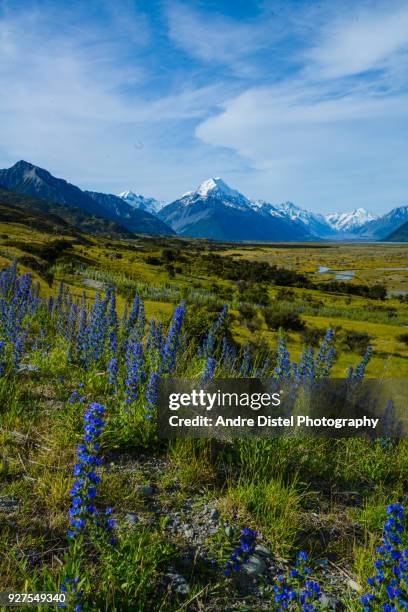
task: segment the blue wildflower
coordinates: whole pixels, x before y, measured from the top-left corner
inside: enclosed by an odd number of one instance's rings
[[[212,357],[208,357],[206,365],[202,377],[200,381],[200,386],[204,386],[205,385],[212,380],[213,380],[216,366],[216,360]]]

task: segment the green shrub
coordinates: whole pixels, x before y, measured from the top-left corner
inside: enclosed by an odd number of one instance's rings
[[[408,333],[403,333],[405,334],[399,334],[401,335],[397,336],[398,341],[399,341],[406,344],[408,347]]]
[[[280,310],[272,308],[265,308],[264,313],[263,311],[265,321],[269,329],[275,331],[282,327],[285,330],[300,331],[305,328],[305,324],[302,320],[297,312],[291,311]]]
[[[162,264],[162,262],[158,257],[152,256],[148,256],[146,259],[146,263],[150,265],[157,266],[158,266]]]
[[[302,331],[301,336],[302,341],[305,345],[309,345],[315,347],[320,345],[322,340],[325,335],[325,330],[317,328],[311,327],[307,327]]]
[[[290,484],[284,483],[282,479],[278,477],[255,483],[255,482],[242,481],[236,485],[231,486],[227,493],[226,506],[229,511],[234,511],[243,519],[255,521],[255,523],[261,525],[262,532],[273,544],[275,550],[282,554],[287,554],[293,546],[300,526],[300,519],[301,501],[303,494],[298,492],[295,477]]]
[[[239,313],[242,320],[246,322],[251,320],[255,315],[256,314],[256,310],[254,306],[249,304],[240,304],[238,308]]]
[[[255,304],[263,305],[267,305],[270,303],[270,299],[268,291],[268,287],[264,284],[259,283],[255,283],[244,281],[239,281],[237,284],[239,295],[239,299],[244,302]]]
[[[372,339],[368,333],[364,332],[360,332],[352,330],[344,330],[343,335],[342,342],[342,346],[347,349],[362,355],[365,354],[366,351],[371,342]]]

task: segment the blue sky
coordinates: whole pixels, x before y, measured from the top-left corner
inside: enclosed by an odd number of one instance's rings
[[[0,167],[6,167],[23,158],[85,188],[114,193],[128,189],[169,202],[211,176],[219,176],[247,196],[277,202],[288,200],[317,212],[329,212],[363,206],[377,213],[408,202],[408,2],[404,0],[268,0],[189,0],[88,0],[84,1],[0,0]]]

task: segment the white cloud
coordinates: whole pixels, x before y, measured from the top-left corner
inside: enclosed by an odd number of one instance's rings
[[[122,22],[116,14],[119,32],[113,29],[107,34],[95,25],[85,27],[79,22],[66,24],[64,30],[55,27],[55,15],[34,10],[15,15],[10,12],[0,17],[0,52],[3,60],[0,64],[0,122],[1,126],[0,153],[0,167],[5,167],[22,158],[49,169],[53,172],[87,188],[115,191],[129,187],[161,197],[179,194],[173,183],[185,166],[179,158],[184,136],[183,123],[203,118],[219,99],[223,88],[217,83],[195,88],[186,83],[174,93],[170,90],[160,96],[145,92],[147,76],[143,54],[138,56],[138,45],[134,48],[131,62],[123,60],[123,52],[128,52],[128,33],[134,29],[129,25],[125,34],[125,50],[122,49]],[[192,145],[185,143],[184,155]]]
[[[239,22],[225,16],[215,13],[198,12],[183,4],[171,2],[168,7],[169,34],[175,44],[192,56],[203,61],[218,64],[225,64],[237,72],[243,73],[247,76],[257,71],[254,63],[249,61],[251,55],[269,46],[281,33],[281,28],[272,25],[271,20],[245,21]]]
[[[299,53],[304,63],[296,73],[288,74],[278,84],[254,87],[228,100],[219,111],[199,124],[195,135],[208,145],[229,148],[249,162],[254,171],[252,178],[246,178],[246,192],[271,200],[293,199],[304,205],[322,210],[359,204],[379,210],[407,201],[406,176],[408,168],[408,140],[403,128],[408,120],[407,66],[408,34],[408,7],[405,3],[368,3],[343,7],[339,20],[339,5],[333,6],[333,11],[324,10],[324,20],[313,22],[310,15],[305,20],[308,38],[318,42]]]
[[[24,158],[84,187],[112,191],[130,188],[164,199],[175,197],[211,175],[220,175],[246,194],[275,201],[290,199],[315,209],[362,205],[383,210],[406,200],[406,179],[408,167],[407,100],[407,4],[368,0],[323,3],[324,11],[291,11],[286,1],[278,11],[263,13],[263,20],[234,20],[215,12],[191,10],[189,3],[168,2],[167,14],[171,43],[161,29],[157,34],[147,16],[136,12],[134,1],[102,0],[82,19],[80,2],[78,12],[43,0],[24,11],[10,10],[0,14],[0,125],[0,168]],[[99,3],[107,11],[103,22],[92,18]],[[179,53],[180,48],[200,64]]]
[[[358,74],[372,70],[390,68],[394,62],[401,61],[400,54],[407,53],[408,49],[408,6],[406,2],[397,4],[390,1],[376,6],[370,5],[362,10],[357,3],[351,10],[344,11],[347,17],[338,18],[324,28],[318,44],[305,55],[307,61],[312,63],[311,70],[321,78],[335,78]]]
[[[330,88],[322,85],[312,86],[304,82],[296,82],[276,87],[254,88],[229,101],[220,113],[204,121],[197,127],[196,134],[207,144],[220,147],[229,147],[248,160],[256,172],[252,182],[248,183],[247,192],[273,201],[291,199],[315,209],[342,206],[345,199],[357,198],[370,208],[380,206],[394,203],[391,198],[404,198],[405,175],[407,168],[408,144],[404,135],[399,133],[399,124],[408,120],[408,95],[381,97],[367,93],[334,95]],[[388,188],[383,178],[392,169],[395,182]],[[373,188],[376,182],[380,183],[373,198]]]

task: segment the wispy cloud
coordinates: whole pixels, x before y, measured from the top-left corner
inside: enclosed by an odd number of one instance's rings
[[[313,70],[321,78],[337,78],[364,73],[368,71],[392,68],[393,64],[401,62],[402,57],[408,53],[408,6],[406,2],[397,4],[391,1],[376,6],[372,4],[362,8],[357,4],[344,15],[336,17],[332,23],[328,23],[321,33],[317,44],[305,54],[305,59],[312,64],[309,71]]]
[[[257,74],[258,70],[254,61],[249,61],[254,54],[272,45],[282,31],[278,24],[274,26],[271,20],[259,19],[240,21],[223,15],[215,11],[208,13],[192,8],[191,5],[175,2],[170,2],[167,7],[170,37],[176,45],[195,58],[205,62],[227,65],[237,73],[241,73],[247,76],[252,72]]]
[[[58,19],[65,19],[65,28],[56,27],[56,15],[52,7],[49,11],[40,10],[34,6],[17,14],[6,11],[0,18],[0,52],[3,60],[0,64],[0,122],[2,126],[0,149],[0,164],[5,166],[21,158],[26,158],[88,188],[118,190],[129,186],[162,197],[176,197],[178,190],[172,179],[177,178],[181,152],[187,150],[184,123],[204,118],[217,102],[224,87],[217,83],[192,88],[188,82],[176,90],[157,93],[147,88],[150,79],[155,78],[147,71],[144,53],[147,39],[138,40],[129,47],[129,31],[138,28],[138,17],[133,14],[133,27],[129,23],[123,35],[123,20],[128,17],[128,8],[121,18],[116,4],[112,9],[116,14],[107,30],[101,23],[83,23],[80,18],[72,18],[73,13],[58,13]],[[165,183],[168,176],[171,186]]]
[[[408,104],[408,8],[405,0],[322,0],[318,4],[294,0],[260,0],[254,3],[155,1],[137,4],[132,0],[92,0],[61,3],[50,0],[3,0],[0,4],[0,166],[6,166],[23,157],[85,187],[114,192],[128,187],[169,201],[211,175],[221,175],[242,192],[273,201],[289,199],[318,210],[361,205],[380,210],[405,201],[408,164],[407,112]]]
[[[408,80],[402,69],[405,64],[408,39],[408,6],[399,4],[375,5],[371,4],[355,8],[340,20],[338,10],[324,11],[325,20],[312,28],[308,49],[300,51],[303,63],[296,73],[289,74],[277,84],[263,85],[251,88],[228,101],[219,112],[203,121],[196,129],[196,135],[209,145],[229,148],[248,160],[255,172],[249,186],[259,197],[277,199],[292,198],[305,205],[322,210],[348,206],[350,201],[378,210],[407,199],[405,175],[407,170],[408,143],[402,125],[408,125]]]
[[[330,89],[319,87],[308,87],[303,81],[275,87],[254,88],[227,103],[222,112],[201,123],[197,129],[197,136],[209,145],[229,147],[248,160],[256,172],[247,188],[257,196],[276,201],[290,198],[314,209],[322,210],[348,206],[348,202],[356,199],[370,208],[380,208],[385,202],[398,201],[404,194],[404,175],[407,169],[408,146],[405,138],[399,135],[399,125],[408,119],[408,95],[402,95],[390,98],[349,93],[331,97]],[[391,184],[383,180],[390,167],[394,178]]]

